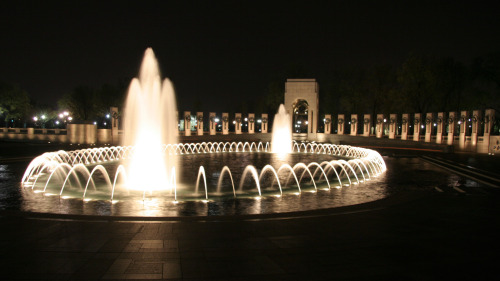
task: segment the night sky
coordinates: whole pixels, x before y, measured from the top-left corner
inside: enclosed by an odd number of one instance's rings
[[[105,3],[82,1],[66,1],[59,4],[47,1],[0,3],[0,15],[2,38],[0,46],[0,80],[18,84],[40,103],[54,104],[61,95],[80,85],[98,87],[105,83],[113,84],[136,76],[145,48],[152,47],[160,63],[162,75],[171,79],[175,86],[180,110],[193,110],[192,103],[197,100],[202,102],[204,111],[219,111],[251,98],[257,99],[263,97],[270,82],[281,79],[285,82],[284,72],[292,66],[301,66],[322,85],[333,71],[340,68],[366,66],[377,64],[401,64],[410,52],[441,57],[449,56],[466,63],[475,57],[500,51],[500,16],[492,1],[346,1],[302,2],[286,1],[100,1]]]

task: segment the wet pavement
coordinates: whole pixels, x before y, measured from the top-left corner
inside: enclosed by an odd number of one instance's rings
[[[383,199],[353,206],[279,214],[203,217],[191,217],[179,219],[155,218],[136,221],[132,218],[96,216],[83,217],[77,216],[38,215],[10,210],[0,211],[0,268],[3,279],[46,280],[120,280],[124,279],[205,280],[475,280],[500,280],[500,274],[496,266],[500,263],[498,238],[500,233],[500,190],[467,179],[449,170],[445,170],[407,153],[383,153],[402,169],[416,173],[397,177],[395,192]],[[471,166],[475,163],[477,168],[498,174],[499,157],[443,153],[436,156]],[[10,147],[8,153],[2,146],[2,153],[16,155],[14,148]],[[27,147],[19,156],[31,156]],[[388,170],[388,176],[398,171]]]

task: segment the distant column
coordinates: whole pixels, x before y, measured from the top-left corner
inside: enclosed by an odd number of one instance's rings
[[[331,134],[331,114],[326,114],[324,120],[324,133],[327,134]]]
[[[261,125],[261,132],[264,133],[268,133],[268,114],[262,114]]]
[[[215,122],[216,114],[215,112],[210,112],[209,115],[209,131],[210,135],[215,135],[216,133],[216,129],[217,123]]]
[[[478,139],[478,137],[481,133],[481,128],[480,124],[482,119],[481,111],[477,110],[473,110],[472,123],[471,142],[472,147],[475,148],[476,148]]]
[[[184,126],[185,136],[191,136],[191,116],[190,111],[185,111],[184,114]]]
[[[111,123],[111,129],[112,143],[118,142],[119,128],[119,116],[118,107],[110,107]]]
[[[253,113],[249,113],[248,116],[248,133],[250,134],[254,134],[255,130],[255,114]]]
[[[486,111],[485,109],[484,124],[484,136],[483,134],[484,146],[485,146],[488,153],[495,153],[494,149],[493,151],[493,145],[490,149],[490,139],[491,131],[495,117],[495,110],[493,109],[487,109]]]
[[[454,141],[454,137],[456,125],[458,121],[458,116],[456,112],[449,112],[449,115],[447,120],[448,126],[448,130],[447,145],[453,145]]]
[[[408,140],[408,136],[409,122],[409,114],[402,114],[401,127],[401,140]]]
[[[371,118],[371,114],[364,114],[363,127],[363,136],[368,137],[370,136]]]
[[[197,112],[197,135],[202,136],[203,134],[203,124],[204,126],[203,112]]]
[[[390,114],[389,125],[389,139],[394,139],[396,138],[396,134],[397,118],[397,114]]]
[[[227,135],[229,131],[228,127],[229,125],[229,117],[228,113],[222,113],[222,133],[223,135]]]
[[[436,143],[441,144],[443,141],[444,121],[444,112],[440,112],[437,114],[436,123]]]
[[[383,136],[384,119],[384,115],[382,114],[377,114],[376,132],[376,137],[378,138],[382,138]]]
[[[351,136],[355,136],[357,135],[358,121],[358,115],[356,114],[351,114],[351,130],[350,134]]]
[[[344,125],[345,121],[344,118],[344,114],[339,114],[338,117],[338,125],[337,134],[339,135],[343,135],[344,133]]]
[[[434,116],[433,113],[427,113],[426,115],[425,124],[426,128],[425,135],[425,142],[431,142],[432,135],[433,129],[433,120]]]
[[[241,134],[241,128],[242,122],[241,117],[241,113],[235,113],[235,133],[237,134]]]
[[[421,114],[419,113],[415,113],[414,116],[414,129],[413,140],[416,141],[420,141],[420,134],[421,118]]]
[[[463,150],[466,148],[466,139],[468,123],[468,112],[466,111],[461,111],[460,116],[460,118],[458,122],[459,126],[459,147],[462,151]]]

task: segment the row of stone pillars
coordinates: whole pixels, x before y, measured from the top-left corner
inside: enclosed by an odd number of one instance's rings
[[[222,113],[222,118],[218,120],[215,112],[209,112],[209,134],[212,135],[216,134],[217,125],[222,124],[222,134],[225,135],[229,134],[229,122],[231,122],[229,118],[229,113]],[[196,112],[196,119],[197,120],[196,127],[196,135],[203,135],[204,119],[203,112]],[[249,113],[247,118],[248,130],[248,134],[254,134],[256,129],[256,123],[257,121],[254,113]],[[244,122],[241,113],[235,113],[234,122],[235,130],[235,134],[242,134],[242,126]],[[191,136],[190,124],[191,120],[191,111],[184,111],[185,136]],[[261,133],[268,133],[268,114],[262,114],[260,119],[261,127]]]
[[[468,128],[471,127],[470,140],[472,146],[476,146],[480,134],[489,138],[495,117],[495,112],[492,108],[484,111],[484,118],[481,110],[476,110],[472,111],[472,117],[469,117],[470,112],[466,111],[456,112],[449,112],[447,118],[445,112],[420,114],[422,113],[415,113],[410,121],[410,114],[402,114],[400,121],[397,114],[390,114],[388,122],[388,139],[395,139],[397,135],[397,126],[401,125],[401,140],[405,140],[422,141],[421,130],[425,128],[425,134],[422,139],[426,142],[431,142],[435,134],[435,142],[439,144],[445,143],[449,145],[453,145],[455,138],[455,128],[459,127],[458,137],[459,147],[464,148],[469,136],[467,134]],[[354,136],[358,135],[358,126],[363,125],[363,131],[362,136],[370,136],[370,130],[372,122],[372,114],[365,114],[362,122],[358,121],[358,114],[352,114],[350,120],[350,135]],[[386,117],[382,114],[377,114],[375,122],[375,137],[382,138],[384,134],[384,126],[387,122]],[[338,114],[337,135],[344,135],[346,122],[344,114]],[[331,134],[331,115],[326,114],[325,117],[325,134]],[[409,135],[409,129],[413,124],[413,135]],[[446,123],[449,127],[446,133]]]

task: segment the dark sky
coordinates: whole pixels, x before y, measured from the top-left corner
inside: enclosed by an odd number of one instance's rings
[[[191,106],[196,99],[203,101],[203,111],[220,111],[229,105],[246,100],[250,97],[259,98],[263,96],[270,81],[284,78],[282,73],[292,65],[302,65],[320,84],[328,79],[329,73],[337,68],[378,64],[400,64],[411,51],[421,54],[453,57],[466,63],[475,57],[500,50],[500,17],[494,1],[304,1],[119,1],[66,1],[59,3],[47,1],[0,3],[0,19],[2,38],[0,45],[0,81],[16,82],[38,101],[54,104],[61,95],[80,85],[96,86],[136,77],[144,49],[152,47],[160,63],[162,75],[173,80],[181,110],[194,110]]]

